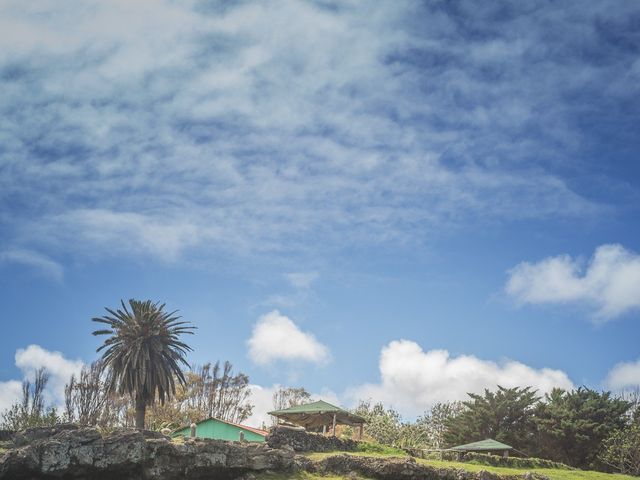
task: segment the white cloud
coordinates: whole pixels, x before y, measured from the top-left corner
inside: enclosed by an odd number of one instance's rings
[[[609,372],[604,382],[606,388],[616,391],[631,388],[640,388],[640,359],[634,362],[622,362],[614,366]]]
[[[595,318],[606,321],[640,308],[640,255],[616,244],[609,244],[598,247],[590,261],[586,264],[567,255],[547,258],[535,263],[524,262],[511,269],[505,291],[519,302],[534,304],[554,303],[583,304],[595,308]]]
[[[602,211],[579,194],[543,162],[561,160],[583,139],[571,115],[581,113],[584,105],[566,105],[579,91],[596,103],[602,96],[585,94],[610,86],[606,99],[636,98],[639,84],[627,72],[633,53],[616,52],[604,68],[554,57],[576,37],[604,56],[611,47],[592,30],[593,18],[608,26],[628,17],[627,7],[610,8],[595,6],[549,10],[543,8],[499,22],[492,40],[461,35],[447,8],[412,2],[348,2],[328,8],[320,2],[239,2],[225,7],[212,2],[135,1],[104,2],[98,1],[39,2],[35,7],[21,0],[6,0],[0,4],[0,87],[5,94],[0,103],[0,135],[5,173],[0,179],[0,199],[12,198],[25,209],[0,209],[0,222],[10,241],[22,248],[77,255],[126,254],[176,260],[185,254],[289,252],[385,243],[397,245],[420,242],[456,226],[499,219],[580,216]],[[461,7],[457,13],[468,25],[485,24],[496,15]],[[550,45],[548,29],[563,32]]]
[[[275,310],[260,317],[253,329],[251,337],[248,341],[249,355],[254,362],[264,365],[277,360],[290,361],[304,361],[319,364],[326,363],[329,359],[329,349],[317,340],[313,334],[301,330],[293,321]]]
[[[61,265],[50,258],[38,252],[24,249],[13,249],[0,252],[0,263],[15,263],[22,264],[35,269],[47,276],[57,281],[61,281],[63,277],[63,268]]]
[[[84,363],[80,360],[72,360],[65,358],[61,352],[47,350],[38,345],[33,344],[23,349],[18,349],[15,354],[15,364],[24,376],[21,380],[12,380],[0,382],[0,411],[9,407],[20,398],[22,380],[32,380],[37,369],[44,367],[50,376],[45,393],[45,400],[49,403],[59,406],[63,404],[64,396],[64,386],[69,380],[72,374],[78,375]]]
[[[354,402],[361,399],[371,399],[382,402],[400,410],[403,414],[412,415],[420,414],[438,402],[468,399],[467,392],[480,393],[486,388],[494,390],[498,384],[504,387],[531,386],[537,389],[541,393],[547,392],[556,387],[570,389],[574,386],[567,374],[560,370],[546,368],[536,369],[516,361],[508,360],[499,363],[480,359],[474,356],[462,355],[452,358],[447,350],[434,350],[424,351],[417,343],[407,340],[399,340],[391,342],[382,349],[379,364],[381,378],[378,384],[365,384],[349,390],[346,395]]]
[[[9,380],[0,382],[0,414],[10,407],[21,397],[22,382],[15,380]]]

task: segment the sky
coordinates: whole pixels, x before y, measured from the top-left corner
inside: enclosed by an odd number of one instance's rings
[[[540,392],[581,386],[618,391],[640,386],[640,4],[634,0],[568,1],[307,1],[91,0],[0,0],[0,305],[0,410],[19,397],[20,383],[43,365],[52,373],[47,400],[58,405],[68,376],[99,357],[92,318],[130,298],[159,300],[197,326],[190,363],[227,360],[250,377],[255,408],[249,424],[260,425],[279,386],[303,386],[317,397],[351,408],[361,400],[382,401],[410,420],[437,402],[464,399],[467,393],[503,386],[532,386]]]

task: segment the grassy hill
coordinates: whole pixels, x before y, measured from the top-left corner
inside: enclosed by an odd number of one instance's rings
[[[437,468],[461,469],[471,472],[487,471],[508,477],[521,476],[528,472],[544,475],[551,480],[638,480],[639,477],[617,474],[612,474],[594,471],[588,471],[565,468],[518,468],[498,467],[476,463],[422,459],[415,459],[419,463]],[[314,453],[307,454],[308,458],[314,461],[320,461],[334,455],[350,455],[377,458],[390,458],[407,456],[403,451],[393,451],[379,452],[372,451],[364,452],[336,452]],[[291,476],[276,475],[269,477],[273,480],[282,479],[315,480],[319,479],[330,480],[345,478],[338,476],[321,476],[304,472]],[[270,480],[266,476],[263,480]]]

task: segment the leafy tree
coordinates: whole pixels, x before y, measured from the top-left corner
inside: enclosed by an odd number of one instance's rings
[[[448,424],[463,411],[464,405],[458,401],[453,402],[437,402],[430,410],[426,412],[416,420],[417,424],[422,425],[427,434],[427,438],[426,443],[428,447],[436,449],[444,448],[446,443],[445,438]]]
[[[364,427],[364,434],[381,444],[392,446],[399,445],[402,425],[400,414],[392,409],[386,409],[382,403],[371,405],[371,401],[361,401],[354,413],[364,418],[367,422]]]
[[[33,383],[26,379],[22,384],[22,396],[21,401],[14,404],[2,414],[2,428],[10,430],[20,430],[31,427],[49,426],[54,425],[60,421],[60,419],[55,408],[53,407],[46,408],[44,401],[44,391],[49,380],[49,375],[44,367],[35,371]]]
[[[497,390],[493,392],[486,389],[483,395],[473,394],[468,394],[471,400],[463,402],[461,411],[447,420],[444,436],[444,443],[449,446],[477,441],[487,438],[491,438],[511,445],[520,450],[528,449],[533,444],[535,428],[533,415],[535,406],[539,399],[535,391],[531,387],[519,388],[506,388],[499,386]]]
[[[545,401],[539,404],[536,410],[538,456],[565,463],[579,468],[597,468],[602,465],[598,460],[598,456],[601,451],[603,441],[608,438],[615,432],[624,428],[628,420],[627,413],[630,407],[630,403],[622,399],[612,397],[611,392],[599,392],[586,388],[579,388],[569,392],[556,388],[546,395]]]
[[[636,476],[640,476],[640,423],[634,422],[622,430],[615,431],[603,444],[603,451],[600,455],[600,459],[604,464],[608,465],[622,473]]]
[[[176,381],[183,385],[187,382],[180,365],[189,366],[184,356],[192,349],[188,345],[180,340],[182,334],[192,334],[195,327],[184,321],[174,312],[166,312],[163,304],[131,299],[128,307],[121,301],[121,309],[114,310],[106,308],[108,315],[92,319],[96,322],[105,324],[110,328],[93,331],[94,335],[109,335],[97,352],[103,351],[102,361],[108,372],[107,383],[107,391],[130,396],[135,406],[135,420],[136,428],[144,428],[146,407],[154,402],[157,397],[162,405],[176,392]]]

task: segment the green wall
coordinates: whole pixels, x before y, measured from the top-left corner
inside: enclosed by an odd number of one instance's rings
[[[196,425],[196,437],[234,441],[240,440],[240,432],[243,432],[245,440],[255,442],[264,442],[266,438],[251,431],[213,419],[209,419]],[[190,427],[185,428],[177,431],[174,435],[179,436],[190,437]]]

